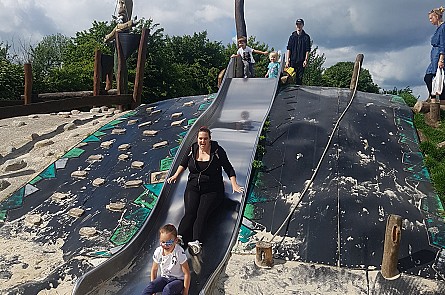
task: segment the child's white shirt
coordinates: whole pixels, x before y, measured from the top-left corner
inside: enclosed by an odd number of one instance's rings
[[[153,260],[159,265],[160,271],[161,276],[167,278],[172,278],[173,277],[179,279],[184,279],[184,274],[182,270],[181,265],[187,261],[187,258],[185,252],[182,247],[176,244],[174,249],[171,253],[167,255],[163,255],[163,248],[160,246],[156,249],[153,255]]]
[[[246,58],[250,59],[246,61],[249,61],[251,63],[255,63],[255,61],[253,57],[253,49],[247,46],[246,47],[244,50],[242,47],[239,47],[237,53],[237,54],[241,56],[242,59],[246,60]]]

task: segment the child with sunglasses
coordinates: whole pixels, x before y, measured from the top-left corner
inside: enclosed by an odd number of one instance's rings
[[[175,226],[171,224],[168,224],[161,227],[159,231],[160,235],[160,246],[155,251],[153,257],[153,261],[151,273],[151,281],[147,287],[143,291],[142,295],[150,295],[158,292],[162,292],[162,294],[179,294],[188,295],[190,283],[190,270],[188,264],[186,255],[182,247],[178,243],[177,230]],[[158,270],[160,267],[160,276],[158,276]]]

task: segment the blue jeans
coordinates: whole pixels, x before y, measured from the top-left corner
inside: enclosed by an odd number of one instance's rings
[[[142,295],[150,295],[162,291],[162,295],[177,295],[181,294],[184,286],[184,281],[180,279],[172,278],[157,277],[155,280],[151,281],[147,287],[143,291]]]

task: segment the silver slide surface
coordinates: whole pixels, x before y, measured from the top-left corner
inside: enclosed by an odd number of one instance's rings
[[[225,78],[214,102],[191,128],[177,153],[169,174],[176,170],[182,157],[188,153],[190,145],[196,140],[197,129],[204,124],[212,130],[212,140],[216,140],[225,149],[237,175],[237,181],[242,187],[248,188],[251,169],[260,133],[276,94],[279,79],[253,78],[247,79],[231,77],[233,72],[233,58],[227,69]],[[185,171],[175,184],[165,184],[152,215],[136,237],[120,252],[79,279],[72,294],[141,294],[150,280],[153,252],[159,244],[158,229],[167,222],[178,225],[184,213],[183,195],[189,171]],[[226,197],[222,205],[209,218],[203,242],[203,250],[198,256],[188,256],[192,275],[190,294],[204,294],[209,290],[216,275],[228,258],[231,249],[237,237],[245,202],[245,194],[233,193],[228,176],[224,174]]]

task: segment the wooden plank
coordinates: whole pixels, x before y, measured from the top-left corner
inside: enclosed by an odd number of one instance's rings
[[[36,103],[28,105],[0,107],[0,119],[29,115],[34,114],[48,113],[72,110],[84,107],[109,105],[130,105],[133,99],[131,94],[127,95],[105,95],[85,97],[72,98],[46,102]]]
[[[16,106],[23,105],[24,103],[24,101],[22,100],[0,100],[0,108],[3,107],[12,106]]]

